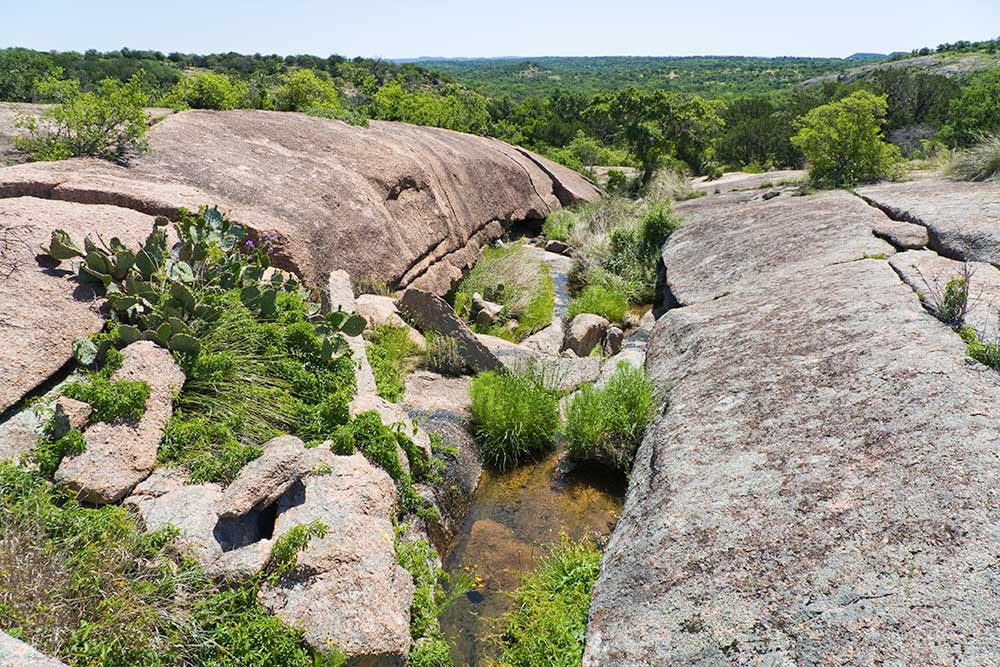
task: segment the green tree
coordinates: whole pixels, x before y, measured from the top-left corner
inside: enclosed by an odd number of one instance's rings
[[[755,164],[765,167],[800,167],[803,160],[802,155],[791,143],[793,128],[788,112],[766,96],[740,97],[730,102],[722,113],[725,127],[716,145],[717,155],[721,163],[738,167]]]
[[[143,74],[138,73],[124,83],[108,78],[99,83],[96,92],[80,92],[78,82],[50,77],[38,85],[40,95],[56,99],[60,103],[44,111],[38,116],[28,113],[18,114],[14,123],[28,131],[26,136],[15,138],[15,146],[39,160],[57,160],[80,156],[88,156],[120,162],[148,150],[146,138],[147,122],[144,108],[149,101]]]
[[[35,82],[53,69],[53,61],[49,55],[21,48],[10,48],[0,50],[0,100],[16,102],[34,102]]]
[[[940,139],[954,146],[975,144],[982,134],[1000,132],[1000,68],[974,76],[970,81],[949,104],[948,119],[940,133]]]
[[[887,111],[886,98],[867,91],[858,91],[840,100],[820,106],[810,111],[796,122],[797,132],[792,138],[792,143],[799,148],[810,162],[810,178],[813,184],[820,187],[850,187],[860,183],[895,176],[901,156],[898,148],[885,142],[882,130]]]
[[[287,111],[308,111],[316,108],[331,111],[337,111],[342,110],[335,85],[328,75],[324,73],[318,73],[310,69],[298,69],[282,75],[280,84],[274,94],[276,107],[280,110]]]
[[[224,74],[209,72],[198,72],[179,81],[162,101],[165,106],[184,108],[225,110],[245,107],[248,103],[249,87],[246,82],[235,80]]]
[[[664,91],[645,91],[632,86],[624,90],[596,96],[584,115],[597,134],[606,143],[627,146],[640,162],[643,173],[643,183],[648,182],[665,156],[672,156],[688,164],[695,173],[702,173],[709,165],[713,155],[712,142],[724,124],[718,113],[719,104],[698,97],[688,97]]]

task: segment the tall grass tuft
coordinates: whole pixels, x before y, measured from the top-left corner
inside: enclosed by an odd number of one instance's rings
[[[620,288],[598,284],[586,286],[570,303],[568,309],[568,316],[570,320],[580,313],[590,313],[601,316],[611,322],[622,322],[628,309],[628,299],[626,293]]]
[[[654,415],[654,387],[642,370],[621,362],[612,378],[600,389],[587,385],[580,390],[568,407],[565,435],[567,453],[573,459],[597,462],[609,466],[626,474],[630,472],[636,451]]]
[[[474,431],[484,459],[487,463],[502,469],[545,453],[553,448],[559,422],[558,394],[551,387],[542,369],[528,368],[516,373],[485,372],[473,378],[470,390]]]
[[[979,143],[971,148],[956,154],[946,169],[946,175],[958,180],[972,181],[979,182],[1000,180],[1000,135],[986,135],[981,137]]]

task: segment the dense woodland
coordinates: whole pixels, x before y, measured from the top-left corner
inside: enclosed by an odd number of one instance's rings
[[[699,57],[685,58],[634,58],[618,57],[424,61],[420,63],[397,63],[359,58],[228,54],[198,55],[127,50],[102,53],[42,52],[13,48],[0,51],[0,100],[20,102],[63,101],[67,86],[81,92],[98,90],[103,82],[133,82],[149,104],[182,108],[251,108],[302,111],[364,125],[369,119],[396,120],[493,136],[531,148],[581,171],[596,164],[639,167],[646,182],[658,167],[667,166],[707,175],[732,170],[803,167],[805,155],[792,139],[809,111],[864,90],[886,99],[884,115],[878,119],[885,136],[907,157],[926,158],[940,150],[972,145],[984,134],[1000,131],[1000,67],[950,78],[914,67],[874,68],[855,83],[803,83],[812,77],[842,71],[860,61],[848,59]],[[914,55],[996,51],[997,39],[985,42],[961,42],[914,50]]]

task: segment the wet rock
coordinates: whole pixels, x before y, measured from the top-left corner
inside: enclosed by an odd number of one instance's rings
[[[519,540],[509,527],[490,519],[480,519],[474,523],[471,529],[466,552],[487,555],[475,573],[483,577],[483,586],[487,591],[495,593],[514,590],[518,585],[523,572],[530,570],[532,566],[542,555],[542,551],[529,543]]]
[[[479,293],[474,293],[472,300],[472,311],[474,314],[478,325],[485,327],[491,326],[496,323],[503,310],[502,305],[485,300]]]
[[[444,300],[429,292],[414,288],[408,288],[397,302],[397,306],[403,316],[425,333],[429,331],[454,338],[458,341],[467,365],[475,371],[495,370],[500,367],[500,362],[476,337],[468,326],[456,315],[454,311]]]
[[[544,246],[544,251],[559,254],[565,254],[569,250],[569,246],[565,243],[559,240],[551,239],[546,242]]]
[[[954,181],[938,178],[932,178],[901,183],[888,183],[858,188],[857,193],[895,220],[911,222],[926,227],[929,234],[928,247],[953,259],[985,262],[1000,265],[1000,189],[990,184]]]
[[[64,459],[55,474],[55,481],[77,492],[79,498],[85,502],[104,504],[118,502],[153,471],[156,461],[156,454],[163,431],[172,413],[172,395],[180,390],[186,378],[174,361],[170,352],[149,341],[139,341],[123,349],[122,367],[112,375],[112,381],[127,380],[148,382],[151,391],[143,414],[138,421],[119,419],[112,423],[101,422],[90,425],[84,433],[86,448],[84,452]]]
[[[688,219],[667,245],[668,274],[685,295],[687,306],[667,311],[655,325],[645,366],[658,391],[669,392],[668,407],[646,435],[637,455],[625,508],[605,553],[590,612],[584,665],[672,664],[906,664],[990,663],[997,654],[991,631],[1000,625],[1000,585],[991,573],[997,562],[994,536],[1000,509],[994,501],[1000,473],[995,465],[1000,379],[992,370],[968,361],[962,339],[927,313],[885,260],[851,260],[872,240],[869,213],[853,205],[849,195],[826,194],[770,201],[771,213],[762,214],[756,203],[731,208],[725,218],[703,215]]]
[[[578,357],[587,357],[594,348],[602,342],[611,324],[604,318],[593,314],[585,313],[573,318],[565,332],[565,337],[563,345],[564,349],[572,350]]]
[[[0,171],[0,192],[7,196],[37,189],[56,199],[76,198],[98,203],[115,202],[160,213],[211,202],[272,241],[276,266],[296,271],[308,284],[321,284],[332,269],[348,269],[354,278],[373,276],[405,287],[419,280],[464,269],[472,259],[464,252],[469,244],[499,238],[505,222],[538,219],[562,205],[597,198],[600,192],[580,175],[539,156],[492,139],[432,128],[376,121],[364,128],[306,115],[244,110],[236,111],[188,111],[168,116],[148,131],[152,152],[124,168],[82,160],[13,166]],[[423,284],[447,292],[451,280],[427,279]]]
[[[40,247],[48,245],[52,231],[59,228],[66,230],[80,245],[87,233],[107,239],[118,237],[126,244],[138,246],[153,227],[153,217],[110,206],[95,206],[27,197],[11,199],[0,199],[0,236],[9,247],[0,263],[0,412],[4,411],[54,375],[72,359],[74,338],[99,332],[105,323],[98,310],[103,300],[91,287],[78,284],[72,274],[70,261],[57,266],[55,262],[40,256]]]
[[[12,637],[4,632],[0,631],[0,667],[67,667],[64,663],[48,657],[27,644]]]
[[[621,349],[624,338],[624,332],[619,327],[611,326],[608,330],[604,338],[603,345],[603,351],[606,356],[611,356],[617,354]]]
[[[277,582],[265,584],[260,594],[262,604],[286,622],[303,629],[306,641],[321,652],[332,643],[347,654],[352,664],[405,665],[410,645],[409,610],[413,593],[412,577],[395,562],[393,517],[396,505],[395,485],[385,472],[373,466],[359,453],[349,457],[337,457],[330,474],[306,477],[301,504],[279,509],[274,535],[276,539],[298,525],[321,521],[328,529],[325,537],[312,539],[299,555],[295,570]]]
[[[56,439],[62,438],[71,430],[84,430],[93,411],[89,404],[61,395],[55,402],[53,416],[51,424],[51,438]]]
[[[226,489],[220,502],[218,512],[221,518],[230,518],[246,514],[253,509],[260,509],[273,503],[308,471],[303,469],[302,464],[306,450],[302,441],[294,436],[284,435],[273,439],[264,444],[261,456],[245,465]]]

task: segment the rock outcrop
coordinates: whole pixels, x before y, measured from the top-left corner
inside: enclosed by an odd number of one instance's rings
[[[743,665],[996,664],[995,629],[1000,626],[1000,585],[997,581],[1000,469],[996,466],[1000,375],[968,359],[962,339],[927,312],[886,261],[863,256],[892,256],[893,247],[871,235],[876,211],[848,193],[828,193],[807,197],[736,203],[724,199],[677,206],[686,222],[665,248],[669,288],[682,304],[657,320],[645,369],[670,401],[639,449],[623,514],[606,550],[590,614],[584,665]]]
[[[186,378],[173,359],[171,353],[149,341],[139,341],[124,348],[122,365],[111,377],[112,381],[147,381],[151,390],[142,417],[136,420],[121,417],[113,422],[99,422],[91,425],[82,433],[87,447],[82,453],[64,458],[55,474],[55,481],[77,492],[79,498],[85,502],[103,504],[118,502],[154,470],[158,448],[164,429],[172,414],[173,394],[181,389]]]
[[[432,332],[458,340],[459,347],[468,367],[476,371],[497,370],[501,365],[496,356],[478,340],[467,324],[457,316],[449,304],[429,291],[409,287],[396,303],[403,317],[425,333]]]
[[[27,644],[12,637],[0,630],[0,667],[66,667],[63,663],[46,656]]]

